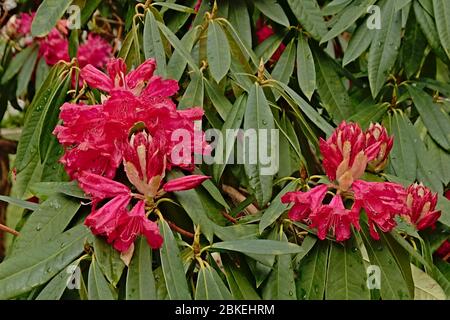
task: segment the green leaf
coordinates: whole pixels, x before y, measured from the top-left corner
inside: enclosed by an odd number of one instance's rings
[[[343,243],[331,243],[330,247],[327,274],[325,297],[328,300],[334,300],[338,299],[343,300],[366,300],[370,299],[370,294],[366,284],[366,272],[361,254],[354,239],[352,238]]]
[[[85,194],[83,190],[79,188],[78,184],[75,180],[70,182],[41,182],[35,183],[31,185],[30,190],[34,195],[40,199],[46,199],[51,195],[55,193],[61,193],[71,197],[74,197],[80,199],[90,199],[90,197]]]
[[[404,274],[404,270],[402,268],[402,263],[410,268],[409,258],[400,247],[398,251],[392,250],[393,241],[389,241],[385,234],[380,232],[380,240],[373,240],[369,234],[367,225],[363,225],[363,232],[360,233],[363,239],[370,261],[370,263],[379,267],[381,272],[380,289],[381,297],[385,300],[411,299],[413,294],[410,290],[412,281],[411,271],[409,268],[409,274]]]
[[[94,242],[94,250],[97,263],[102,272],[110,283],[115,287],[119,281],[124,270],[125,266],[124,262],[120,259],[120,253],[110,244],[106,242],[104,238],[95,237]]]
[[[22,208],[34,211],[35,210],[39,208],[39,205],[33,202],[31,202],[15,198],[7,196],[0,195],[0,201],[4,201],[5,202],[19,207]]]
[[[421,68],[423,60],[426,54],[427,45],[427,41],[415,16],[416,14],[410,13],[405,30],[405,35],[403,44],[402,49],[402,59],[405,70],[408,77],[409,78],[413,77]]]
[[[311,50],[307,41],[301,33],[298,37],[297,54],[297,74],[299,85],[306,97],[310,100],[316,88],[316,72],[315,68],[314,59]]]
[[[358,111],[351,116],[348,120],[356,122],[363,128],[369,128],[370,123],[377,122],[385,115],[388,108],[390,104],[384,103],[380,104],[372,105],[365,106],[361,108],[357,108]]]
[[[276,262],[262,290],[262,298],[265,300],[296,300],[296,287],[291,256],[289,253],[285,255],[278,255],[276,258]],[[288,244],[287,238],[283,232],[283,241]]]
[[[429,275],[413,265],[411,265],[412,271],[412,276],[414,280],[415,287],[414,298],[416,300],[445,300],[447,299],[446,295],[444,291],[438,283],[431,277]]]
[[[46,80],[28,108],[25,118],[24,128],[19,141],[15,163],[16,168],[19,172],[27,166],[39,151],[39,142],[43,131],[53,131],[53,128],[43,128],[44,120],[52,105],[56,110],[61,104],[55,105],[58,99],[58,94],[64,83],[67,78],[67,73],[64,77],[62,74],[65,68],[61,65],[55,65]]]
[[[305,162],[305,161],[301,153],[301,149],[295,129],[291,121],[284,112],[281,118],[280,123],[276,122],[276,124],[281,134],[279,141],[279,146],[280,154],[286,155],[279,158],[279,169],[276,175],[281,178],[284,177],[288,177],[295,173],[299,171],[301,164]]]
[[[185,47],[184,45],[176,36],[170,29],[163,24],[161,22],[157,21],[158,26],[160,30],[173,47],[186,61],[189,65],[196,73],[200,73],[200,70],[191,55]]]
[[[281,6],[277,3],[279,2],[275,0],[258,0],[260,1],[255,1],[254,4],[262,13],[270,19],[286,27],[290,27],[289,21]]]
[[[320,52],[316,52],[315,56],[317,79],[317,86],[318,92],[322,100],[322,103],[325,108],[332,117],[334,122],[337,124],[346,119],[352,114],[350,97],[339,76],[334,68],[333,63],[330,57],[324,53]]]
[[[244,129],[246,133],[255,133],[253,140],[257,140],[243,146],[244,160],[245,171],[249,179],[249,183],[254,192],[258,203],[262,208],[271,198],[272,194],[273,174],[263,172],[270,169],[262,166],[262,160],[260,157],[261,151],[255,150],[263,150],[267,156],[276,156],[274,146],[271,142],[273,133],[274,125],[273,115],[263,91],[259,84],[255,83],[249,94],[244,120]],[[266,139],[266,144],[261,143]],[[244,136],[243,141],[247,140]]]
[[[16,95],[19,96],[25,93],[32,76],[38,56],[38,48],[35,48],[23,65],[18,75],[17,82],[17,84]]]
[[[35,88],[36,92],[38,92],[48,75],[50,70],[50,67],[46,64],[45,59],[40,58],[38,61],[36,68]]]
[[[127,275],[126,286],[126,300],[156,300],[156,292],[155,281],[152,269],[152,251],[145,239],[145,237],[140,237],[135,244],[134,254],[129,266]]]
[[[434,18],[425,10],[422,7],[417,1],[413,1],[413,6],[414,12],[418,22],[429,44],[435,53],[440,59],[446,63],[448,63],[449,59],[446,53],[443,49],[440,42],[440,38],[437,30]]]
[[[219,181],[224,171],[229,159],[233,152],[236,138],[234,134],[230,138],[226,133],[230,134],[241,127],[242,122],[246,108],[247,98],[246,94],[241,94],[236,100],[229,113],[223,126],[222,127],[221,132],[223,137],[228,137],[224,142],[219,140],[216,148],[216,152],[219,152],[220,150],[224,150],[223,154],[218,156],[221,161],[215,162],[212,167],[213,172],[213,176],[216,181]]]
[[[52,279],[46,285],[36,298],[36,300],[59,300],[67,288],[68,283],[71,277],[71,273],[64,269],[59,273]]]
[[[227,38],[221,26],[213,20],[208,24],[207,43],[207,57],[210,69],[211,74],[216,81],[216,82],[220,82],[225,76],[230,68],[231,64],[231,58],[230,49]]]
[[[450,150],[450,116],[444,111],[440,105],[433,102],[433,98],[421,90],[413,86],[408,86],[408,90],[411,96],[415,106],[431,136],[442,147],[448,151]]]
[[[203,81],[207,94],[208,98],[209,98],[222,119],[226,120],[233,108],[233,106],[229,100],[223,94],[217,84],[204,78]]]
[[[252,48],[252,33],[250,17],[248,12],[247,5],[244,1],[233,1],[233,3],[229,9],[229,16],[228,18],[232,26],[237,30],[239,30],[239,36],[244,45],[248,48]]]
[[[195,300],[232,300],[233,298],[225,285],[220,277],[215,270],[215,269],[209,266],[201,267],[197,277],[197,283],[196,287]]]
[[[54,194],[40,205],[28,219],[24,226],[22,227],[20,236],[17,237],[12,250],[14,255],[18,255],[23,253],[26,250],[33,247],[38,248],[50,241],[63,232],[78,211],[81,205],[79,200],[70,199],[60,194]]]
[[[334,38],[339,35],[343,32],[347,30],[356,20],[366,13],[368,8],[376,2],[376,0],[362,0],[357,4],[353,4],[346,7],[343,12],[339,17],[337,21],[333,26],[331,30],[326,33],[321,40],[321,44],[326,42]]]
[[[272,78],[281,82],[288,85],[291,75],[292,76],[294,70],[296,57],[296,49],[295,45],[294,40],[291,40],[283,52],[276,64],[272,72]],[[274,92],[277,101],[280,95],[278,92]]]
[[[362,53],[366,51],[369,47],[373,40],[375,36],[375,31],[368,29],[366,23],[364,22],[357,28],[352,37],[344,54],[343,63],[343,67],[360,57]]]
[[[270,36],[258,45],[254,50],[255,53],[259,61],[260,60],[262,59],[263,63],[266,63],[273,55],[278,49],[282,43],[282,41],[284,38],[286,34],[285,32],[276,33]]]
[[[183,110],[188,108],[197,107],[203,107],[204,94],[204,90],[203,77],[200,73],[193,72],[191,75],[191,80],[183,96],[178,105],[178,109]]]
[[[233,297],[237,300],[259,300],[261,299],[250,280],[249,277],[244,270],[244,261],[235,262],[226,255],[225,254],[222,258],[223,263],[227,280]]]
[[[190,300],[191,298],[186,279],[183,265],[177,244],[169,225],[164,221],[160,221],[160,230],[161,234],[164,239],[163,245],[160,251],[161,264],[166,284],[168,295],[171,300]]]
[[[408,126],[413,126],[403,113],[395,112],[390,118],[390,128],[395,140],[395,142],[391,152],[390,161],[393,168],[397,176],[404,178],[410,181],[414,181],[416,177],[417,160],[414,149],[414,145],[418,142],[413,142],[410,136]]]
[[[259,224],[259,232],[261,233],[269,226],[274,222],[286,211],[288,206],[281,202],[281,197],[287,193],[295,190],[297,184],[294,180],[284,187],[276,197],[272,201],[270,205],[264,212]]]
[[[45,283],[51,279],[67,266],[77,257],[83,252],[85,239],[90,235],[90,231],[83,225],[79,225],[61,234],[37,249],[33,247],[25,250],[19,255],[11,257],[0,264],[0,299],[9,299],[31,290],[36,287]]]
[[[15,76],[23,67],[30,58],[31,56],[35,51],[36,47],[34,46],[29,46],[15,55],[11,60],[8,65],[2,77],[1,84],[5,84]]]
[[[157,65],[156,74],[166,77],[166,60],[164,48],[160,32],[158,28],[157,22],[155,16],[151,10],[147,10],[144,26],[143,33],[143,48],[145,59],[155,58]]]
[[[449,200],[444,197],[440,196],[439,198],[438,196],[437,209],[440,210],[441,210],[441,216],[439,219],[439,221],[448,227],[450,227],[450,200]]]
[[[85,4],[81,11],[81,25],[84,26],[88,21],[91,17],[92,15],[100,4],[102,0],[88,0],[90,1],[85,1]]]
[[[88,276],[88,300],[115,300],[115,295],[112,290],[112,289],[106,280],[96,260],[94,255],[89,269]]]
[[[445,51],[448,57],[450,58],[450,22],[448,18],[450,15],[450,2],[443,0],[433,0],[433,10],[437,29],[441,44]]]
[[[327,28],[318,4],[317,4],[316,0],[305,0],[301,1],[293,0],[288,0],[288,3],[292,11],[300,23],[311,35],[315,40],[320,40],[327,32]]]
[[[176,11],[188,13],[195,13],[195,10],[189,7],[173,3],[167,2],[153,2],[152,5],[155,6],[159,6],[171,9]]]
[[[168,78],[173,79],[178,81],[182,76],[187,64],[187,60],[184,55],[177,50],[175,50],[172,55],[168,63],[167,68],[167,74]],[[196,38],[197,38],[200,28],[194,28],[186,32],[180,42],[183,47],[187,53],[190,53],[194,44]]]
[[[206,202],[204,202],[200,196],[200,190],[192,189],[189,190],[174,192],[175,196],[194,224],[200,226],[202,232],[209,241],[212,241],[214,233],[214,223],[210,220],[206,209],[205,208]],[[179,178],[185,176],[180,172],[173,171],[168,173],[168,177],[169,181],[172,179]]]
[[[304,250],[302,247],[292,243],[279,241],[262,239],[256,240],[234,240],[215,243],[211,246],[211,249],[216,250],[226,250],[239,252],[252,254],[271,255],[278,255],[296,253],[300,253]]]
[[[327,273],[327,264],[330,241],[317,241],[313,249],[301,261],[300,266],[298,269],[298,277],[296,281],[297,293],[297,299],[302,300],[322,300],[324,296]]]
[[[368,68],[369,80],[373,98],[377,96],[387,79],[391,70],[395,63],[398,54],[401,41],[402,24],[400,11],[395,12],[395,3],[392,1],[386,1],[382,9],[381,14],[383,18],[383,22],[381,25],[381,29],[375,31],[375,35],[370,48],[368,62]]]
[[[50,32],[53,27],[55,27],[58,21],[64,14],[71,4],[73,0],[44,0],[40,5],[33,20],[31,27],[31,32],[34,37],[42,37],[46,35]]]

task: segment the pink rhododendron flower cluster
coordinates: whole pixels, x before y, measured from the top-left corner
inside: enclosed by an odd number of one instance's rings
[[[9,37],[16,39],[24,39],[24,45],[28,46],[36,42],[39,47],[39,54],[46,62],[50,67],[60,61],[70,61],[69,50],[68,32],[67,21],[63,19],[58,21],[57,26],[50,31],[49,34],[44,37],[33,38],[31,35],[31,26],[36,12],[31,13],[22,13],[16,16],[11,17],[7,24],[6,31]],[[99,68],[103,68],[112,56],[112,48],[110,44],[100,36],[89,33],[85,42],[79,45],[77,56],[78,61],[81,68],[89,64]]]
[[[202,132],[198,135],[194,133],[194,120],[200,120],[204,114],[202,108],[193,108],[179,111],[170,97],[178,91],[178,83],[173,80],[166,80],[153,75],[156,65],[154,59],[149,59],[129,73],[122,59],[113,59],[107,63],[107,74],[103,73],[92,65],[88,65],[82,69],[81,76],[92,88],[96,88],[108,94],[101,105],[67,104],[62,105],[60,117],[64,123],[55,128],[54,133],[66,150],[61,160],[71,178],[77,179],[81,188],[92,197],[92,211],[84,223],[97,235],[103,235],[118,250],[122,252],[128,251],[138,235],[144,235],[152,248],[159,248],[163,241],[156,224],[146,216],[155,208],[155,200],[159,198],[166,192],[186,190],[196,187],[210,177],[199,175],[192,175],[164,182],[166,171],[178,166],[186,170],[193,170],[193,152],[184,156],[184,161],[180,162],[172,159],[173,150],[181,144],[188,150],[197,150],[192,146],[200,145],[200,153],[208,153],[209,149]],[[173,141],[172,136],[175,131],[180,129],[192,134],[192,141]],[[114,181],[117,172],[122,166],[128,181]]]
[[[390,232],[396,225],[395,217],[400,216],[420,230],[434,225],[441,213],[435,210],[437,196],[432,194],[424,185],[414,184],[405,190],[400,184],[386,182],[368,182],[361,179],[367,169],[379,172],[386,166],[388,156],[393,144],[393,138],[388,136],[386,129],[379,124],[371,124],[368,130],[364,132],[357,124],[343,121],[327,140],[320,139],[320,149],[323,156],[323,166],[326,174],[331,182],[327,184],[320,184],[305,192],[300,191],[287,193],[282,198],[282,203],[295,203],[289,212],[290,219],[297,221],[304,221],[312,228],[316,228],[318,237],[323,240],[329,234],[335,237],[337,241],[345,241],[351,237],[351,226],[360,231],[360,216],[362,208],[366,213],[371,236],[375,239],[379,239],[378,229],[384,232]]]

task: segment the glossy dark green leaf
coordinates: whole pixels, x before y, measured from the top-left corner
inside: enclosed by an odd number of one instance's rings
[[[152,251],[145,239],[145,237],[140,237],[135,243],[135,248],[133,256],[128,269],[126,284],[126,300],[152,300],[156,299],[156,292],[155,281],[152,269]]]
[[[370,259],[370,263],[379,267],[381,272],[380,292],[383,299],[387,300],[394,299],[411,299],[413,294],[410,290],[411,286],[412,278],[408,255],[405,255],[401,248],[395,247],[396,251],[393,250],[393,243],[387,240],[386,236],[380,232],[380,240],[373,240],[369,234],[367,227],[363,225],[364,230],[361,234]],[[402,268],[402,264],[408,266],[409,268],[408,274],[404,274]]]
[[[319,40],[327,33],[327,28],[318,4],[316,0],[308,0],[302,1],[292,0],[288,0],[288,3],[292,11],[302,26],[311,34],[314,39]]]
[[[216,82],[220,82],[225,76],[230,68],[231,64],[231,58],[230,49],[227,38],[221,26],[213,20],[208,24],[207,43],[207,57],[210,69],[211,74],[216,81]]]
[[[195,72],[191,74],[191,80],[182,98],[179,103],[178,108],[181,110],[194,107],[203,107],[204,95],[204,91],[203,76],[200,74]]]
[[[168,224],[164,221],[160,221],[160,230],[161,234],[164,239],[163,245],[160,251],[161,264],[166,284],[168,296],[172,300],[190,300],[191,298],[185,275],[184,269],[177,243],[173,234]]]
[[[88,277],[88,300],[115,300],[115,295],[112,289],[107,281],[104,276],[94,256],[89,268]]]
[[[66,195],[72,197],[80,199],[90,199],[78,185],[76,181],[70,182],[40,182],[33,184],[30,188],[33,194],[40,199],[46,199],[51,195],[55,193],[61,193]]]
[[[44,284],[55,276],[83,252],[85,239],[90,235],[90,231],[83,225],[79,225],[59,235],[45,245],[38,248],[32,247],[24,250],[22,254],[9,258],[0,264],[0,299],[7,299],[13,298],[23,293],[27,292],[40,285]]]
[[[32,76],[33,72],[35,69],[36,62],[38,58],[38,50],[36,47],[23,65],[19,73],[18,72],[16,95],[19,96],[25,93],[26,91]]]
[[[243,1],[233,1],[233,2],[229,9],[229,20],[236,30],[239,30],[239,35],[242,41],[248,48],[252,48],[252,34],[251,23],[249,14],[246,3]]]
[[[179,80],[181,77],[186,67],[187,63],[187,59],[177,50],[175,50],[172,55],[167,65],[167,76],[171,79]],[[199,28],[193,28],[184,34],[183,38],[180,40],[181,44],[187,53],[190,53],[194,44],[194,42],[198,34]]]
[[[20,237],[19,235],[14,243],[13,250],[13,255],[20,255],[28,249],[33,247],[38,248],[50,241],[63,232],[77,212],[81,205],[79,200],[67,198],[60,194],[55,194],[39,205],[39,206],[28,219],[24,226],[22,227]]]
[[[262,289],[262,298],[265,300],[296,300],[296,286],[294,276],[293,266],[292,259],[290,254],[286,254],[284,255],[277,255],[276,261],[268,278]],[[287,238],[283,233],[283,242],[287,243]]]
[[[348,5],[340,15],[338,19],[331,29],[325,34],[321,40],[321,44],[322,43],[326,42],[334,38],[346,30],[359,18],[364,14],[367,13],[367,9],[377,1],[375,0],[363,0],[353,5]]]
[[[325,298],[328,300],[368,300],[371,296],[366,284],[366,270],[363,263],[363,259],[355,240],[352,238],[343,243],[331,243],[330,248],[327,272],[327,279],[325,293]]]
[[[0,201],[2,201],[10,204],[16,206],[33,211],[39,208],[39,205],[33,202],[23,200],[12,197],[0,195]]]
[[[155,16],[151,10],[147,10],[144,26],[143,33],[143,48],[145,59],[154,58],[157,64],[156,74],[166,77],[166,60],[164,48],[161,36],[156,20]]]
[[[281,6],[279,5],[277,0],[262,0],[258,1],[253,2],[257,8],[266,16],[270,19],[286,27],[290,27],[289,21]]]
[[[249,183],[255,194],[256,200],[261,207],[265,205],[270,199],[272,195],[273,175],[266,171],[270,171],[270,168],[264,167],[262,163],[261,154],[262,149],[268,157],[275,155],[274,145],[271,142],[273,133],[274,125],[273,115],[263,91],[259,84],[255,83],[249,94],[244,120],[244,130],[249,133],[253,132],[257,137],[252,140],[258,140],[246,144],[243,148],[244,158],[244,165],[246,173],[249,179]],[[266,143],[262,144],[265,138]],[[247,140],[244,136],[244,141]]]
[[[372,42],[375,35],[375,32],[367,27],[366,23],[363,23],[357,28],[349,42],[348,46],[344,54],[343,63],[343,67],[360,57],[362,53],[366,51],[369,47]]]
[[[283,52],[276,64],[272,72],[272,78],[277,80],[283,83],[288,84],[294,70],[296,57],[296,50],[295,41],[291,40]],[[277,98],[281,95],[277,92],[274,92],[275,97]]]
[[[297,56],[296,60],[297,64],[297,76],[300,88],[308,99],[310,100],[316,88],[316,73],[314,59],[310,48],[308,42],[303,35],[299,35],[298,39],[297,52]]]
[[[10,80],[24,67],[25,63],[29,60],[31,56],[35,51],[35,46],[29,46],[15,55],[9,63],[2,77],[1,84],[5,84],[6,83]]]
[[[195,296],[195,300],[232,300],[233,298],[227,287],[225,285],[220,277],[217,273],[215,269],[209,266],[204,266],[206,267],[201,267],[197,277],[196,291]]]
[[[442,109],[440,105],[433,102],[433,98],[421,90],[413,86],[409,86],[408,90],[411,96],[415,106],[430,134],[439,145],[446,150],[450,150],[450,116]]]
[[[272,201],[270,205],[264,212],[259,224],[259,232],[261,233],[269,226],[281,216],[288,206],[285,204],[281,203],[281,197],[288,192],[294,191],[296,187],[297,183],[294,181],[286,185],[280,192]]]
[[[425,51],[427,47],[427,41],[416,18],[415,14],[411,12],[406,25],[405,29],[405,33],[404,42],[402,46],[402,59],[404,67],[408,77],[414,76],[421,68],[421,64],[423,59],[425,55]]]
[[[58,21],[64,14],[69,7],[73,0],[44,0],[40,5],[33,20],[31,27],[31,31],[33,36],[38,37],[42,37],[46,35],[50,32],[53,27],[55,27]]]
[[[125,266],[124,262],[120,259],[120,254],[111,244],[107,243],[105,239],[101,237],[95,237],[94,244],[94,250],[96,258],[97,263],[102,272],[110,283],[115,287],[119,281],[124,270]]]
[[[377,96],[387,79],[391,70],[395,64],[399,51],[401,40],[401,11],[395,11],[395,3],[392,1],[385,1],[381,11],[381,15],[383,18],[383,22],[380,30],[375,30],[375,35],[370,48],[368,62],[368,68],[369,80],[373,98]]]
[[[435,20],[436,25],[440,41],[444,50],[450,59],[450,22],[448,18],[450,15],[450,2],[443,0],[433,0],[433,9]]]
[[[244,267],[243,263],[246,263],[242,260],[235,262],[226,256],[221,258],[222,259],[228,284],[230,288],[231,292],[233,296],[236,300],[259,300],[261,299],[250,280]]]
[[[300,265],[297,271],[298,275],[296,280],[297,294],[297,299],[302,300],[322,300],[324,296],[327,273],[328,252],[330,243],[329,241],[317,241],[315,245],[309,253],[301,260]]]
[[[339,76],[334,68],[330,57],[323,53],[315,55],[317,78],[317,86],[318,92],[322,100],[322,103],[325,108],[332,117],[334,122],[337,124],[346,119],[352,114],[350,98]]]
[[[211,247],[211,249],[216,250],[226,250],[240,252],[245,253],[267,255],[280,255],[285,254],[300,253],[304,251],[302,247],[292,243],[279,241],[262,239],[256,240],[245,240],[227,241],[214,243]]]

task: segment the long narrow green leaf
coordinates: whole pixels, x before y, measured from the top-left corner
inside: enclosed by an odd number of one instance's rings
[[[318,4],[316,0],[305,0],[301,1],[293,0],[288,0],[288,3],[292,11],[298,20],[302,25],[312,36],[316,40],[320,40],[327,32],[327,28]]]
[[[302,36],[304,35],[299,35],[298,39],[297,52],[297,74],[299,85],[306,97],[310,100],[316,88],[316,72],[315,68],[314,59],[310,48],[307,40]]]
[[[220,82],[227,73],[230,68],[231,64],[231,58],[230,49],[227,38],[221,26],[213,20],[208,24],[207,47],[207,55],[208,61],[210,68],[211,73],[216,82]]]
[[[55,27],[58,21],[64,14],[69,7],[73,0],[44,0],[40,5],[33,20],[31,27],[31,32],[34,37],[42,37],[46,35],[50,32],[53,27]]]
[[[115,300],[115,296],[112,290],[104,276],[94,256],[89,268],[88,277],[88,300]]]
[[[143,33],[143,47],[145,59],[155,58],[157,65],[156,73],[164,77],[166,76],[166,60],[164,48],[160,32],[159,31],[156,18],[151,10],[147,10],[144,26]]]
[[[437,29],[441,44],[447,55],[450,59],[450,22],[448,18],[450,15],[450,3],[445,0],[433,0],[433,10]]]

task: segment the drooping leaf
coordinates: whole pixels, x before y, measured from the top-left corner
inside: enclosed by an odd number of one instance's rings
[[[274,150],[275,146],[271,143],[273,133],[274,125],[273,115],[263,91],[259,84],[255,83],[249,94],[244,120],[244,129],[246,133],[253,134],[253,141],[243,146],[244,160],[244,165],[246,173],[249,179],[249,183],[255,194],[256,200],[261,207],[265,205],[270,199],[272,194],[273,176],[274,173],[268,171],[272,168],[263,167],[261,154],[265,154],[272,157],[276,155]],[[244,144],[247,139],[244,136]]]
[[[208,27],[207,50],[207,55],[208,61],[210,68],[211,73],[216,82],[220,82],[227,73],[230,68],[231,64],[231,58],[230,49],[227,38],[221,26],[213,20],[209,23]]]
[[[120,259],[120,253],[110,244],[106,242],[103,238],[99,237],[95,237],[94,244],[94,250],[97,264],[100,269],[108,281],[115,287],[119,281],[124,270],[125,266],[124,262]]]
[[[115,300],[115,295],[113,292],[113,290],[105,278],[95,258],[91,262],[88,274],[88,300]]]
[[[302,247],[292,243],[279,241],[262,239],[256,240],[245,240],[227,241],[214,243],[211,247],[211,249],[218,250],[226,250],[240,252],[245,253],[267,255],[279,255],[284,254],[299,253],[304,250]]]
[[[316,0],[306,0],[304,1],[288,0],[288,3],[292,11],[300,23],[312,36],[316,40],[320,40],[327,32],[327,28],[318,4]]]
[[[228,289],[225,285],[220,277],[215,270],[215,269],[209,266],[200,268],[197,278],[195,300],[233,300],[232,296]]]
[[[37,249],[33,247],[24,250],[22,254],[9,258],[0,264],[0,299],[7,299],[13,298],[34,288],[47,282],[57,274],[83,252],[85,239],[89,236],[90,232],[85,226],[79,225],[63,233],[56,237],[51,241],[47,242],[45,246],[41,246]]]
[[[290,27],[289,21],[281,6],[277,3],[279,2],[275,0],[261,0],[259,1],[255,1],[254,3],[257,8],[266,16],[270,19],[286,27]]]
[[[144,237],[140,237],[135,243],[134,255],[130,263],[128,270],[126,284],[126,300],[152,300],[156,299],[156,292],[155,281],[152,269],[152,251]]]
[[[33,20],[31,27],[31,32],[34,37],[42,37],[46,35],[50,32],[53,27],[55,27],[58,21],[63,15],[69,7],[73,0],[44,0],[40,5]]]
[[[450,2],[443,0],[433,0],[433,9],[436,25],[436,26],[441,44],[447,55],[450,59],[450,22],[448,18],[450,14]]]
[[[158,28],[157,21],[152,11],[153,10],[147,10],[144,26],[143,33],[143,48],[145,59],[153,58],[156,60],[157,66],[155,73],[164,77],[166,76],[166,61],[164,48],[160,32]]]
[[[308,99],[310,100],[316,88],[316,73],[314,59],[310,48],[307,40],[302,36],[304,35],[299,35],[298,39],[297,52],[297,60],[296,58],[297,66],[297,76],[300,88]]]
[[[401,39],[401,11],[395,11],[395,3],[392,1],[386,1],[381,11],[381,15],[383,18],[383,22],[381,25],[381,29],[375,31],[375,35],[370,48],[368,62],[368,67],[369,79],[372,95],[374,97],[376,97],[380,91],[396,61],[398,55]]]
[[[189,291],[179,250],[176,241],[168,224],[164,221],[160,221],[160,230],[161,234],[164,239],[163,245],[160,251],[161,264],[165,280],[168,295],[171,300],[191,300],[191,295]]]

